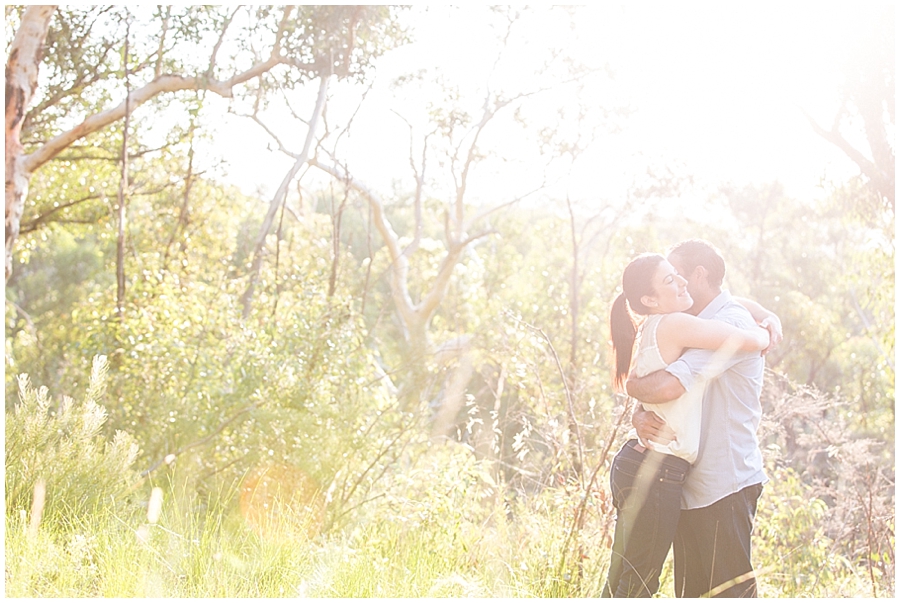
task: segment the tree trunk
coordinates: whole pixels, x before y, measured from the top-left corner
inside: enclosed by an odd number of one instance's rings
[[[117,316],[120,321],[124,318],[125,294],[126,283],[125,272],[125,246],[127,213],[126,212],[126,199],[128,192],[129,181],[128,176],[128,132],[130,124],[130,108],[128,102],[128,96],[130,92],[128,62],[129,56],[130,17],[126,25],[126,35],[124,45],[124,66],[126,90],[126,106],[123,127],[121,158],[121,170],[118,195],[117,220],[116,273],[117,283],[116,310]]]
[[[23,149],[20,138],[22,124],[28,107],[37,87],[38,72],[43,53],[43,43],[49,27],[50,20],[56,9],[56,5],[34,5],[27,7],[22,16],[21,24],[11,45],[6,68],[6,115],[5,130],[6,176],[5,185],[6,207],[6,253],[5,278],[7,282],[12,273],[12,250],[18,235],[30,178],[30,174],[25,165]]]

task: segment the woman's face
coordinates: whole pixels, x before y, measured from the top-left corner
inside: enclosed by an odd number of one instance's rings
[[[650,308],[652,314],[663,314],[687,311],[693,304],[693,300],[687,290],[687,281],[679,275],[675,268],[669,262],[664,260],[658,266],[651,281],[655,294],[642,297],[643,304]]]

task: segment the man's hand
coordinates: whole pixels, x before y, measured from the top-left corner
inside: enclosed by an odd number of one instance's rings
[[[662,445],[666,445],[675,440],[675,432],[657,415],[651,411],[644,410],[640,407],[637,407],[632,416],[632,424],[636,430],[641,442],[645,443],[651,441]]]
[[[764,328],[769,332],[770,340],[769,345],[760,354],[764,356],[777,347],[781,342],[783,338],[782,327],[781,323],[777,316],[771,315],[759,323],[760,326]]]
[[[659,370],[639,378],[631,373],[625,383],[626,391],[630,396],[645,404],[658,404],[675,400],[685,393],[685,389],[678,379],[664,370]]]

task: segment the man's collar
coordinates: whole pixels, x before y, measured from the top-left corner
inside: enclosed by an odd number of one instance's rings
[[[716,296],[713,300],[709,302],[705,308],[697,315],[700,318],[709,319],[714,317],[722,307],[724,307],[732,298],[731,294],[726,290],[723,289],[720,294]]]

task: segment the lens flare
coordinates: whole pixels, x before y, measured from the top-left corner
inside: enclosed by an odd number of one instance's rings
[[[256,468],[247,475],[242,484],[240,495],[240,507],[243,518],[259,536],[269,539],[312,539],[319,533],[324,517],[324,497],[320,487],[308,474],[298,468],[280,464],[271,464]]]

